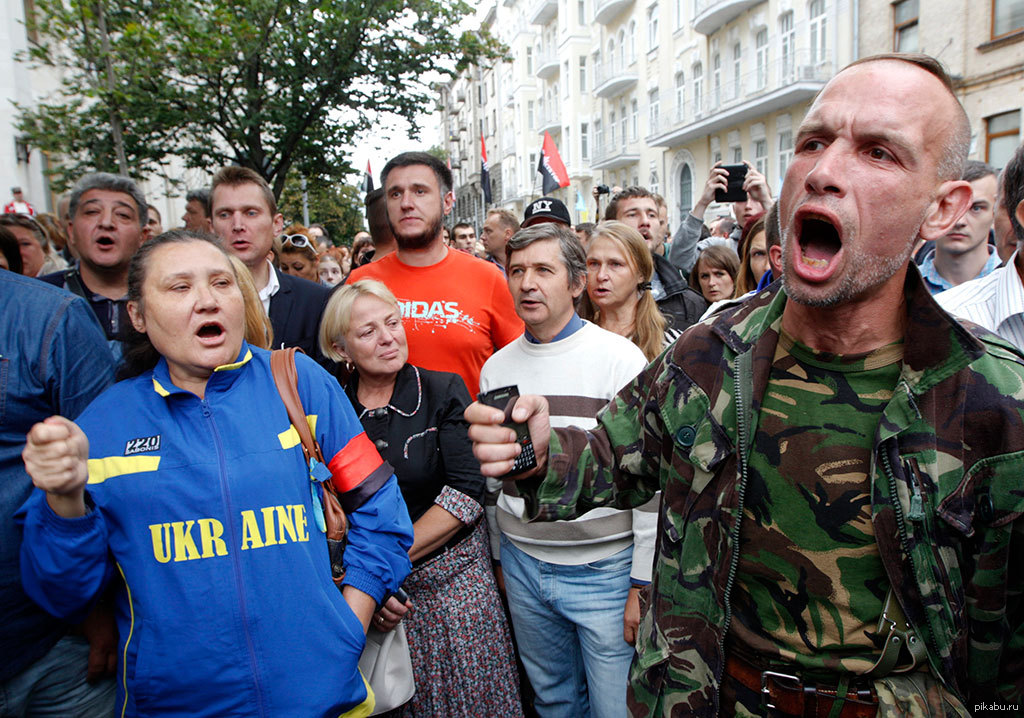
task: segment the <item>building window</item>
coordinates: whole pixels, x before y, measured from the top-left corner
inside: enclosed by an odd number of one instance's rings
[[[693,178],[692,173],[688,165],[684,165],[680,171],[679,184],[679,201],[681,213],[684,214],[689,213],[693,206],[692,198],[693,186]]]
[[[713,74],[712,78],[713,84],[713,101],[715,109],[720,106],[722,98],[721,86],[722,82],[721,75],[721,56],[717,52],[713,57],[712,66],[713,64]]]
[[[622,142],[625,147],[627,140],[627,130],[628,118],[626,108],[625,99],[620,104],[620,118]]]
[[[658,175],[656,171],[652,171],[649,176],[648,189],[651,192],[655,194],[659,194],[659,179]]]
[[[809,6],[809,12],[810,20],[809,24],[810,34],[811,63],[815,65],[826,62],[827,58],[827,50],[825,0],[812,0]]]
[[[589,140],[588,123],[582,123],[580,127],[580,138],[581,160],[585,161],[589,160]]]
[[[733,164],[741,164],[743,159],[743,154],[741,146],[735,146],[731,148],[732,156],[732,160],[731,160]]]
[[[649,49],[655,49],[658,45],[658,7],[656,3],[648,8],[647,14],[648,36],[648,45]]]
[[[695,116],[700,116],[703,112],[703,98],[702,94],[703,90],[702,63],[696,63],[692,69],[693,95],[693,104]]]
[[[740,42],[733,45],[733,67],[732,90],[731,97],[736,100],[741,94],[741,62],[742,52]]]
[[[678,122],[682,121],[686,115],[685,110],[685,76],[683,72],[679,72],[675,76],[675,121]]]
[[[567,59],[563,64],[563,76],[565,80],[563,95],[566,99],[569,95],[569,88],[571,79],[569,73],[569,62]]]
[[[893,50],[897,52],[918,52],[919,47],[918,30],[919,0],[903,0],[893,5],[893,15],[894,31]]]
[[[533,74],[533,47],[526,47],[526,71],[529,76]]]
[[[531,99],[527,104],[527,127],[530,131],[535,129],[535,102]]]
[[[766,139],[759,139],[754,141],[754,153],[755,157],[754,164],[758,172],[767,176],[767,143]]]
[[[524,177],[527,176],[534,177],[536,181],[537,167],[537,157],[535,153],[530,153],[529,156],[528,165],[524,173]]]
[[[1020,143],[1021,113],[1019,109],[986,118],[986,144],[985,161],[997,168],[1002,168],[1009,160]]]
[[[609,114],[609,147],[615,147],[617,144],[617,129],[616,114],[614,110],[611,110]]]
[[[601,155],[603,151],[603,146],[604,136],[601,122],[599,119],[594,121],[595,146],[594,153],[597,155]]]
[[[608,46],[608,55],[606,69],[606,77],[610,78],[613,77],[616,69],[615,60],[615,44],[613,39],[609,39]]]
[[[766,89],[768,74],[768,38],[766,29],[761,29],[756,36],[756,89],[761,90]]]
[[[587,88],[587,73],[586,68],[587,56],[579,56],[579,86],[580,92],[586,92]]]
[[[649,134],[654,134],[657,132],[659,125],[659,91],[656,89],[649,92],[649,119],[650,123]]]
[[[674,7],[674,16],[675,24],[674,26],[676,30],[680,29],[684,26],[685,16],[684,18],[685,8],[685,0],[675,0]]]
[[[634,19],[629,26],[629,50],[630,62],[632,63],[636,61],[637,53],[636,28],[636,22]]]
[[[779,177],[779,186],[784,181],[787,170],[793,156],[793,136],[791,130],[787,130],[778,133],[778,155]]]
[[[795,32],[793,24],[793,11],[788,11],[781,16],[779,20],[780,46],[781,57],[780,58],[780,74],[781,78],[784,82],[788,82],[793,77],[795,48]]]
[[[992,37],[994,38],[1002,36],[1024,27],[1024,0],[992,0]]]
[[[578,0],[577,6],[578,8],[578,24],[582,26],[587,26],[586,15],[586,11],[585,0]]]
[[[717,163],[722,161],[722,155],[721,151],[717,151],[713,153],[713,164]]]
[[[632,135],[632,139],[635,141],[639,139],[639,102],[634,98],[631,103],[631,113]]]

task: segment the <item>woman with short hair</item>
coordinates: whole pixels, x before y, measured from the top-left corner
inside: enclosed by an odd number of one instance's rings
[[[463,413],[470,400],[464,381],[456,374],[426,370],[408,363],[408,347],[397,300],[382,282],[366,279],[342,287],[333,293],[324,312],[320,333],[321,351],[330,358],[353,366],[346,390],[367,433],[393,468],[412,519],[415,539],[409,553],[414,568],[404,585],[414,610],[392,599],[375,616],[375,626],[388,631],[404,619],[412,659],[416,693],[400,714],[404,716],[521,717],[522,712],[509,630],[491,568],[483,506],[485,483],[473,454]]]

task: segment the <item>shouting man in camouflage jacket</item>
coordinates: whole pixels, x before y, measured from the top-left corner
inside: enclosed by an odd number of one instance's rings
[[[780,199],[784,279],[744,304],[690,329],[603,410],[595,430],[548,429],[546,404],[540,397],[521,396],[513,417],[528,422],[542,474],[519,481],[531,518],[573,518],[599,505],[636,506],[663,490],[652,594],[642,620],[630,680],[629,706],[634,716],[801,715],[811,716],[966,715],[981,705],[1020,706],[1024,679],[1024,357],[992,334],[959,325],[935,304],[909,260],[916,238],[933,239],[949,231],[971,202],[970,187],[958,179],[968,151],[970,126],[941,65],[924,55],[868,57],[842,70],[819,94],[801,125]],[[519,450],[496,410],[475,403],[465,412],[484,474],[502,475]]]

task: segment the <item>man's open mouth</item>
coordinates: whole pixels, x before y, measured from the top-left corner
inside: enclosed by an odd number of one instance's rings
[[[830,219],[819,215],[810,214],[800,218],[799,235],[799,243],[802,262],[811,267],[819,269],[825,269],[842,248],[842,241],[839,232]]]
[[[115,241],[112,237],[106,236],[101,236],[96,239],[96,243],[100,246],[107,247],[111,247],[115,245]]]

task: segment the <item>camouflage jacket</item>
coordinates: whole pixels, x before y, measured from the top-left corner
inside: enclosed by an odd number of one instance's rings
[[[730,596],[738,563],[738,518],[742,513],[749,448],[774,355],[786,296],[776,284],[742,305],[691,328],[601,411],[598,428],[587,432],[570,429],[553,431],[546,479],[520,482],[531,518],[569,519],[600,505],[639,506],[661,488],[663,493],[651,601],[644,611],[630,677],[629,704],[633,716],[717,716],[725,638],[731,618]],[[958,325],[933,302],[916,271],[910,271],[906,286],[908,318],[901,375],[877,429],[870,478],[873,528],[886,571],[906,615],[926,643],[932,671],[968,706],[972,700],[1019,700],[1024,690],[1024,434],[1024,356],[992,334]]]

